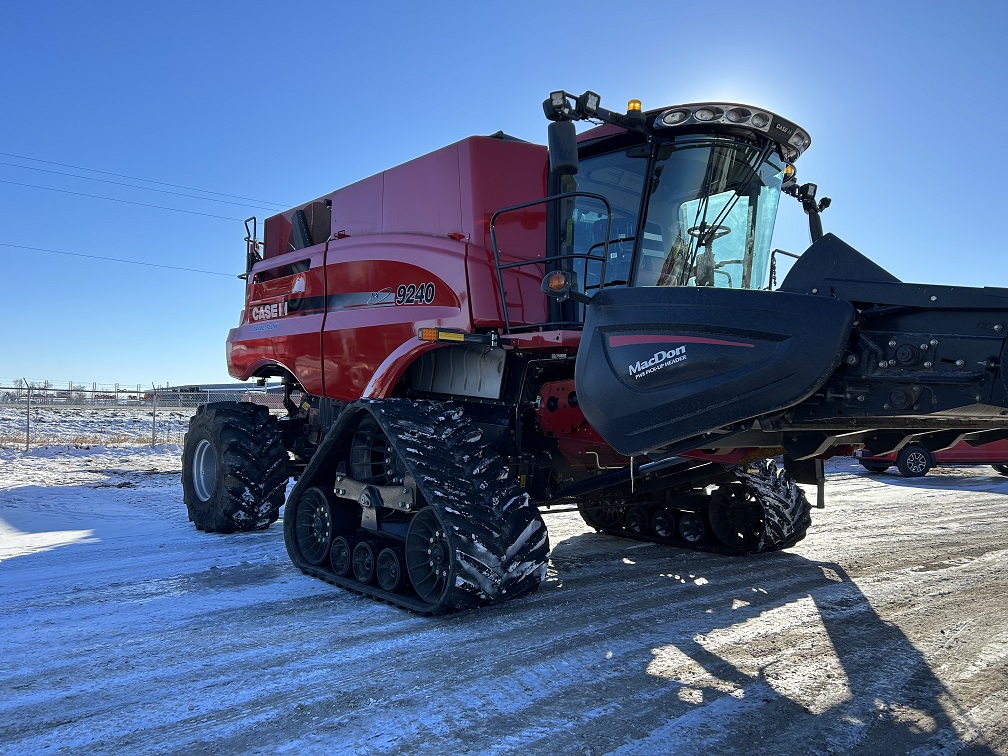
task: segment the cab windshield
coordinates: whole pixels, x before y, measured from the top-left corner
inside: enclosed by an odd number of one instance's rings
[[[728,288],[763,288],[767,285],[771,239],[784,173],[784,162],[769,151],[737,140],[708,137],[660,145],[648,191],[647,210],[635,265],[634,286],[712,286]]]

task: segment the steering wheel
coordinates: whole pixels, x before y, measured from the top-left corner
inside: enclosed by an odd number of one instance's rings
[[[708,226],[703,225],[691,227],[687,230],[688,234],[697,239],[702,246],[704,251],[696,257],[694,278],[697,286],[713,286],[716,267],[712,246],[714,241],[731,233],[732,228],[721,225]]]
[[[686,231],[689,235],[700,240],[702,235],[704,236],[701,242],[704,246],[708,246],[715,240],[721,238],[731,233],[732,229],[729,227],[721,225],[705,226],[693,226]]]

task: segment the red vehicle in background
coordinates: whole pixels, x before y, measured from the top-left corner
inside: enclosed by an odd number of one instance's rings
[[[986,444],[972,445],[963,441],[947,449],[931,453],[918,444],[909,444],[897,452],[875,456],[866,448],[855,452],[860,464],[870,472],[881,473],[896,465],[900,473],[906,477],[919,477],[925,475],[936,465],[961,465],[990,464],[999,474],[1008,475],[1008,440],[998,440]]]

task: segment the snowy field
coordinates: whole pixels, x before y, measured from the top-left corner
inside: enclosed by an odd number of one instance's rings
[[[89,407],[49,405],[32,405],[30,419],[31,447],[57,443],[84,445],[150,444],[152,440],[152,422],[155,426],[153,439],[156,444],[181,444],[194,408],[184,407],[158,407],[155,415],[151,407],[99,405]],[[0,404],[0,447],[24,449],[28,417],[25,405]]]
[[[287,561],[280,524],[253,534],[215,537],[192,529],[181,500],[178,445],[74,448],[63,446],[0,453],[0,753],[312,753],[409,754],[1008,753],[1008,480],[984,467],[940,470],[914,482],[892,474],[869,476],[845,459],[830,464],[827,509],[815,512],[810,536],[788,552],[741,559],[687,552],[594,534],[573,514],[546,514],[553,547],[550,574],[538,594],[491,609],[441,618],[421,618],[303,576]]]

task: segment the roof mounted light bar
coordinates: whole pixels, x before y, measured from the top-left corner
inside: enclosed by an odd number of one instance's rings
[[[659,113],[652,123],[652,129],[658,132],[670,129],[696,130],[700,127],[706,128],[712,125],[748,129],[768,137],[780,146],[782,155],[788,161],[794,161],[812,144],[809,134],[795,124],[767,110],[734,103],[694,103],[665,109]]]
[[[644,131],[644,118],[639,100],[629,100],[627,114],[616,113],[600,107],[600,96],[594,92],[588,91],[579,96],[572,95],[562,90],[550,92],[550,97],[543,102],[544,112],[549,120],[557,122],[567,122],[583,120],[595,120],[613,124],[629,130]]]

